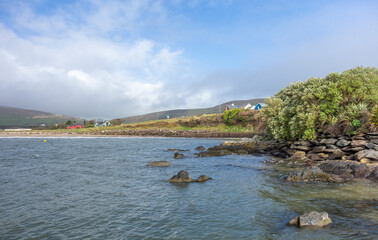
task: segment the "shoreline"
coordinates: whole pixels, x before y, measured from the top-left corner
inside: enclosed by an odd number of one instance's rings
[[[82,133],[78,132],[64,132],[36,130],[28,131],[0,131],[0,138],[22,138],[45,137],[73,137],[71,138],[80,137],[88,138],[95,137],[160,137],[165,137],[188,138],[217,138],[221,139],[230,138],[238,139],[245,138],[251,138],[256,135],[260,135],[262,134],[247,132],[218,132],[206,130],[180,131],[165,129],[146,129],[142,130],[136,129],[129,129],[127,130],[103,130],[98,132],[92,133],[86,132]]]

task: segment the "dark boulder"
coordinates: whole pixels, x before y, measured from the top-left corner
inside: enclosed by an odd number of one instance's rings
[[[173,176],[169,181],[171,183],[189,183],[194,181],[191,177],[187,171],[181,170],[178,174]]]
[[[205,176],[207,175],[202,175],[198,177],[196,181],[197,182],[204,182],[213,178],[209,177]]]
[[[366,140],[354,140],[351,142],[351,146],[354,147],[362,147],[367,143],[369,142]]]
[[[290,225],[294,225],[300,227],[312,226],[317,227],[323,227],[332,223],[331,219],[329,218],[328,213],[324,212],[321,212],[311,211],[295,218],[288,223]]]
[[[313,152],[316,153],[325,152],[323,151],[327,148],[324,146],[317,146],[313,148]]]
[[[327,159],[328,157],[328,155],[323,153],[314,153],[310,155],[309,158],[313,161],[323,161]]]
[[[194,149],[200,151],[206,150],[207,149],[203,146],[199,146]]]
[[[349,145],[350,145],[351,141],[345,140],[346,139],[341,139],[335,144],[339,147],[345,147]]]
[[[339,159],[341,159],[345,154],[344,152],[338,149],[332,153],[329,157],[330,160]]]
[[[184,156],[185,155],[178,152],[177,151],[174,155],[174,159],[182,159]]]
[[[169,167],[170,165],[171,164],[167,161],[153,161],[155,162],[151,162],[149,165],[148,163],[148,166],[153,167]]]

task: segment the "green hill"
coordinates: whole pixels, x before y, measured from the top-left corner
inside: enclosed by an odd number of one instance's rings
[[[26,127],[37,127],[41,125],[41,124],[45,124],[49,126],[57,124],[64,123],[69,120],[79,122],[83,121],[83,119],[67,116],[57,114],[25,109],[1,106],[0,107],[0,128],[5,129],[3,128]]]
[[[147,121],[165,119],[169,116],[169,118],[178,118],[183,117],[196,116],[206,114],[222,113],[226,105],[234,104],[238,106],[243,105],[250,103],[251,105],[255,105],[258,103],[262,103],[266,100],[262,98],[260,99],[238,100],[228,102],[215,106],[207,108],[189,109],[184,109],[170,110],[150,113],[148,114],[136,116],[121,118],[119,119],[124,123],[133,123]]]

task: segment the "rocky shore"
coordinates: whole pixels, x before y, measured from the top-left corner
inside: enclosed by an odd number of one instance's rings
[[[210,148],[205,151],[198,153],[198,157],[218,156],[236,154],[240,155],[255,154],[265,154],[272,155],[275,159],[269,163],[278,164],[285,164],[293,166],[299,166],[306,167],[299,170],[292,171],[285,179],[289,181],[330,181],[341,182],[350,180],[354,178],[366,178],[378,181],[378,132],[370,132],[352,136],[341,136],[337,137],[333,136],[322,136],[316,140],[308,141],[266,141],[260,136],[255,136],[250,139],[243,139],[240,141],[227,141],[220,145]]]

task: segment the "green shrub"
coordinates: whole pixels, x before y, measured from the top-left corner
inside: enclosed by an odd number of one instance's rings
[[[267,126],[267,132],[277,139],[314,139],[324,126],[335,124],[337,119],[348,120],[351,124],[354,119],[359,121],[364,112],[371,110],[378,102],[378,70],[375,68],[367,68],[357,67],[357,68],[345,71],[341,74],[337,73],[332,73],[324,78],[312,78],[304,82],[297,82],[290,85],[278,93],[273,97],[266,100],[267,105],[263,111]]]
[[[239,109],[235,108],[231,110],[226,110],[223,114],[223,120],[224,120],[226,124],[230,125],[234,125],[234,123],[233,119],[237,116],[240,111]]]
[[[376,105],[373,109],[371,113],[370,119],[369,120],[370,124],[377,126],[378,126],[378,105]]]
[[[354,119],[351,123],[351,126],[355,128],[359,128],[361,125],[361,124],[360,120],[355,119],[355,121]]]

